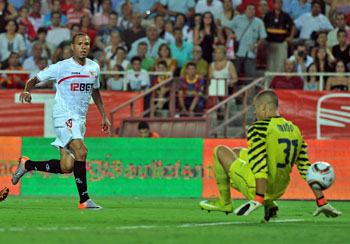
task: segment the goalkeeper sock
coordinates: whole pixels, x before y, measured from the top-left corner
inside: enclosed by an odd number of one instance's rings
[[[230,203],[232,201],[230,193],[230,186],[229,179],[228,175],[223,167],[219,161],[217,155],[217,151],[218,147],[216,147],[213,152],[214,162],[214,176],[215,176],[219,192],[220,192],[220,198],[219,196],[220,201],[226,204]]]
[[[58,173],[63,174],[63,173],[60,166],[60,160],[56,159],[52,159],[48,161],[32,161],[30,160],[26,161],[25,165],[25,169],[29,171],[35,170],[36,171],[42,171],[52,173]]]
[[[82,203],[88,200],[89,198],[88,192],[87,189],[86,169],[86,162],[84,161],[75,161],[74,163],[74,167],[73,171],[75,179],[79,194],[80,198],[80,203]]]
[[[316,202],[318,207],[320,207],[327,204],[327,201],[325,197],[323,196],[318,198],[317,197]]]
[[[262,194],[256,193],[254,201],[258,202],[262,204],[264,200],[264,194]]]

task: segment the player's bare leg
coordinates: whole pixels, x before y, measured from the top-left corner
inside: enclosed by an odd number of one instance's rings
[[[90,198],[88,194],[87,188],[86,167],[86,159],[88,150],[83,140],[81,139],[73,139],[69,144],[69,148],[75,157],[73,172],[77,186],[80,198],[79,208],[82,209],[90,209],[97,210],[102,209],[102,207],[94,203]]]
[[[230,191],[230,182],[228,173],[230,168],[232,164],[237,158],[234,152],[229,148],[225,146],[219,146],[214,149],[213,155],[214,159],[214,173],[220,194],[219,198],[213,200],[203,201],[200,202],[199,205],[201,208],[209,211],[217,211],[226,212],[226,214],[233,212],[233,208],[231,196]]]

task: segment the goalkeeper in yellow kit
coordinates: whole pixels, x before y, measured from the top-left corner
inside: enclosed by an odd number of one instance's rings
[[[248,149],[238,148],[231,149],[225,146],[220,145],[215,148],[213,153],[214,159],[214,172],[218,188],[220,194],[219,198],[212,200],[202,201],[198,204],[202,209],[213,211],[219,211],[229,213],[233,212],[233,206],[230,191],[230,185],[241,193],[251,201],[234,210],[237,215],[246,215],[263,206],[265,207],[265,215],[264,217],[266,221],[277,216],[278,206],[274,201],[282,196],[286,190],[290,180],[290,174],[295,163],[301,176],[304,180],[310,164],[307,153],[307,146],[303,139],[298,127],[291,122],[279,116],[278,109],[278,98],[275,92],[271,90],[266,90],[257,94],[254,100],[255,112],[258,121],[248,128]],[[341,215],[342,213],[333,208],[327,201],[320,190],[315,190],[311,188],[314,193],[318,207],[314,214],[316,216],[323,212],[328,217],[336,217]]]

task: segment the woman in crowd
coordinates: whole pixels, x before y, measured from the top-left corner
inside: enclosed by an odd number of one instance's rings
[[[93,29],[91,18],[91,17],[87,15],[83,15],[80,21],[80,27],[81,27],[80,31],[88,35],[90,39],[90,44],[91,50],[93,50],[96,36],[97,35],[97,31]]]
[[[1,0],[0,3],[0,33],[5,32],[5,28],[6,22],[7,21],[11,19],[16,19],[18,15],[18,13],[13,5],[7,2],[9,1],[6,0]]]
[[[112,31],[110,41],[110,45],[107,46],[104,50],[99,60],[101,68],[102,69],[107,69],[108,65],[112,59],[114,59],[117,53],[117,48],[121,46],[123,47],[122,42],[119,31],[115,30],[116,31]]]
[[[304,83],[303,90],[315,91],[319,90],[319,85],[318,76],[316,75],[309,75],[311,76],[306,76]],[[311,63],[307,69],[307,73],[314,73],[318,72],[317,67],[315,63]]]
[[[211,79],[215,79],[216,83],[212,80],[210,86],[217,86],[216,82],[219,82],[218,79],[222,79],[225,80],[227,86],[231,86],[232,87],[238,80],[236,70],[232,62],[226,59],[226,48],[222,45],[220,45],[216,47],[215,52],[215,61],[210,64],[209,69],[209,78]]]
[[[20,58],[25,56],[26,52],[26,46],[24,41],[23,36],[17,33],[18,27],[18,26],[15,20],[8,20],[5,27],[6,31],[6,32],[0,34],[0,61],[2,62],[8,59],[11,53],[14,52],[19,54]]]
[[[159,56],[155,61],[155,67],[162,60],[166,62],[167,64],[168,71],[170,71],[173,73],[175,72],[177,65],[177,61],[173,58],[172,57],[170,48],[168,44],[164,43],[162,44],[161,44],[158,50],[158,54]]]
[[[347,76],[332,76],[334,77],[330,77],[327,81],[326,90],[346,91],[349,91],[350,89],[350,78]],[[347,67],[342,60],[337,60],[335,64],[335,73],[345,73],[349,72]]]
[[[214,48],[214,46],[221,44],[223,44],[225,41],[224,37],[220,28],[215,24],[213,16],[210,12],[206,12],[202,15],[202,19],[200,27],[195,29],[194,32],[194,39],[193,44],[198,45],[200,45],[203,51],[203,58],[209,63],[211,63],[213,59],[212,57]]]

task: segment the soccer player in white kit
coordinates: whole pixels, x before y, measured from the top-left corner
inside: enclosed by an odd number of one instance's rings
[[[53,124],[57,137],[55,141],[51,144],[60,151],[61,159],[52,159],[48,161],[31,161],[28,157],[24,156],[20,157],[18,167],[12,178],[12,183],[15,185],[26,172],[34,170],[61,174],[73,172],[77,186],[80,198],[79,209],[102,209],[102,207],[93,202],[89,197],[87,189],[86,170],[86,164],[87,148],[84,142],[86,116],[91,95],[102,117],[101,127],[105,133],[110,133],[110,123],[106,115],[101,95],[99,89],[100,85],[99,81],[100,69],[99,65],[95,62],[87,58],[90,50],[90,41],[88,36],[83,33],[77,33],[72,38],[71,47],[73,51],[73,57],[49,66],[27,82],[24,90],[21,94],[19,98],[21,102],[31,102],[31,96],[30,91],[37,83],[49,80],[55,80],[56,92],[55,100],[56,102],[53,111]]]

